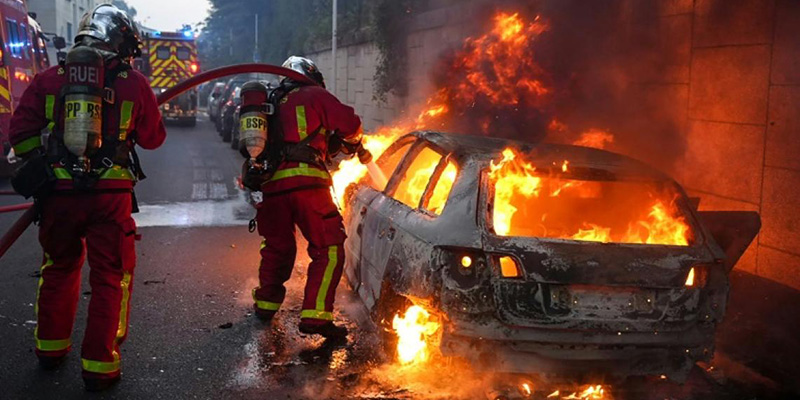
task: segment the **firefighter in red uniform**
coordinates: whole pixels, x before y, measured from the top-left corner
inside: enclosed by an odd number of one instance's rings
[[[333,323],[333,308],[335,293],[343,271],[345,234],[342,218],[331,196],[331,177],[325,166],[331,142],[350,147],[360,147],[362,133],[361,121],[352,108],[343,104],[325,89],[323,76],[312,61],[301,57],[291,57],[282,65],[314,80],[318,85],[303,85],[287,79],[271,95],[271,103],[276,105],[277,129],[270,125],[270,137],[274,137],[276,129],[282,133],[283,148],[277,170],[261,187],[263,200],[258,209],[256,218],[259,233],[264,239],[261,251],[262,258],[259,273],[259,286],[253,292],[256,313],[261,319],[270,320],[280,308],[285,296],[284,283],[289,279],[295,262],[296,251],[295,224],[308,242],[308,252],[311,258],[301,315],[300,331],[307,334],[319,334],[326,337],[344,338],[348,330]]]
[[[146,77],[129,67],[129,60],[141,54],[137,29],[127,15],[116,7],[104,3],[84,16],[71,53],[82,54],[96,52],[101,63],[99,69],[76,63],[74,77],[69,54],[65,65],[53,67],[37,75],[25,92],[11,122],[10,139],[16,153],[26,161],[24,169],[40,160],[51,184],[33,185],[50,188],[44,196],[40,190],[37,195],[40,211],[40,242],[44,252],[36,304],[37,326],[35,331],[36,353],[43,368],[52,369],[59,366],[72,347],[71,335],[79,296],[82,264],[88,256],[92,292],[81,352],[83,375],[87,390],[94,391],[109,388],[120,379],[120,346],[127,336],[135,256],[136,227],[131,215],[135,202],[132,197],[132,188],[137,178],[142,178],[133,146],[137,144],[146,149],[155,149],[164,142],[166,135],[154,94]],[[69,128],[101,116],[95,126],[102,135],[95,143],[103,145],[83,157],[73,155],[75,141]],[[65,88],[81,79],[102,85],[98,91],[85,90],[71,96]],[[42,130],[51,130],[46,147],[42,145]],[[23,179],[20,185],[33,184],[33,179]],[[103,96],[92,102],[90,95]],[[98,74],[106,79],[97,79]]]

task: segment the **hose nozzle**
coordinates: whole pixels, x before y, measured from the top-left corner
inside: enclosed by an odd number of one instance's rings
[[[370,152],[362,146],[361,145],[358,151],[357,150],[357,155],[361,164],[368,164],[373,161],[373,156],[371,152]]]

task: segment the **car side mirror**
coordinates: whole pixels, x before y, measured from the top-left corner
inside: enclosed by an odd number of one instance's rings
[[[54,46],[57,50],[61,50],[67,47],[65,38],[60,36],[56,36],[53,38],[53,42]]]

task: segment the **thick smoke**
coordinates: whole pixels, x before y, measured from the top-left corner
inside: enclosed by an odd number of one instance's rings
[[[492,2],[478,17],[484,32],[491,32],[496,21],[490,17],[500,12],[519,13],[527,23],[534,23],[536,15],[547,28],[525,43],[520,54],[524,60],[513,60],[513,54],[485,58],[471,69],[465,67],[463,58],[482,44],[469,39],[463,48],[454,50],[442,56],[440,67],[435,69],[433,80],[451,110],[437,128],[458,132],[485,134],[528,141],[574,142],[583,131],[598,129],[610,131],[615,137],[613,149],[667,169],[683,154],[685,143],[681,133],[685,121],[687,89],[688,67],[682,64],[689,56],[676,49],[690,49],[678,43],[663,43],[663,40],[679,40],[668,33],[684,20],[657,18],[659,2],[635,2],[615,0],[544,0]],[[518,85],[518,103],[502,103],[488,97],[470,86],[476,72],[485,76],[488,82],[534,80],[548,90],[532,96],[528,85]],[[468,82],[467,89],[471,96],[464,96],[464,82]],[[504,77],[497,73],[511,74]]]

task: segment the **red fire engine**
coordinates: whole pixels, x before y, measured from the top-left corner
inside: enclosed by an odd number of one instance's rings
[[[46,49],[45,37],[36,21],[28,15],[26,4],[23,0],[0,0],[0,176],[7,175],[10,171],[7,157],[11,147],[8,142],[8,132],[11,116],[17,103],[37,72],[47,69],[50,65]]]

